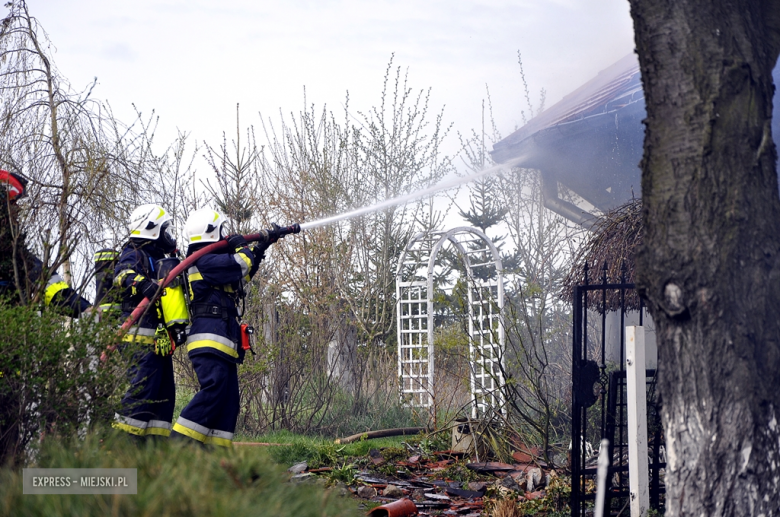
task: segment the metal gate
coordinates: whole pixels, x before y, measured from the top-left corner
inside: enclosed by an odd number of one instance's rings
[[[398,353],[398,371],[402,402],[410,406],[429,408],[434,406],[435,393],[433,389],[434,357],[432,348],[434,332],[433,292],[434,272],[438,253],[446,243],[450,243],[464,262],[468,285],[469,344],[470,354],[470,385],[472,400],[472,417],[478,417],[488,406],[502,407],[504,402],[501,388],[504,383],[501,362],[503,358],[505,339],[501,315],[504,304],[503,270],[499,253],[492,241],[478,228],[459,227],[451,230],[416,234],[409,242],[400,258],[396,278]]]
[[[571,507],[573,517],[582,517],[595,501],[596,456],[591,444],[598,444],[604,437],[610,441],[610,463],[604,515],[617,515],[628,503],[628,436],[625,358],[625,322],[627,310],[639,307],[639,326],[644,324],[644,308],[633,283],[625,283],[625,267],[618,283],[608,283],[606,263],[601,272],[601,283],[589,284],[589,268],[585,265],[583,284],[574,287],[573,306],[572,410],[571,474],[572,478]],[[647,414],[650,462],[650,503],[652,508],[663,509],[665,488],[662,479],[666,465],[663,460],[664,445],[659,406],[655,390],[656,369],[646,371],[647,387]],[[609,312],[619,313],[619,359],[614,365],[608,365],[606,351],[609,344],[606,329],[606,319]]]

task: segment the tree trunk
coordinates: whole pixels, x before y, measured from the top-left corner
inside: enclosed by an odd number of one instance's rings
[[[780,50],[777,3],[715,0],[630,0],[647,107],[646,131],[642,172],[643,215],[645,228],[644,247],[638,260],[638,283],[657,325],[659,344],[659,382],[668,455],[666,515],[724,516],[745,515],[778,515],[780,471],[780,263],[780,202],[775,164],[776,155],[770,129],[773,89],[771,73]]]

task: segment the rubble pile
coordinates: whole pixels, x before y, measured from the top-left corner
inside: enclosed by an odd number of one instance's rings
[[[408,515],[443,515],[469,517],[489,515],[496,501],[510,499],[517,503],[518,508],[533,509],[536,515],[546,515],[547,511],[565,510],[568,500],[568,478],[564,483],[557,471],[524,452],[513,453],[513,463],[490,461],[477,462],[467,458],[464,453],[450,450],[426,454],[416,453],[407,443],[408,450],[397,448],[372,449],[365,458],[354,458],[349,466],[308,469],[305,463],[295,464],[290,470],[293,481],[308,481],[336,485],[342,494],[359,498],[362,502],[361,507],[374,516],[404,517]],[[384,506],[402,500],[409,500],[415,504],[397,504],[388,510]],[[548,487],[553,487],[554,494],[548,494]]]

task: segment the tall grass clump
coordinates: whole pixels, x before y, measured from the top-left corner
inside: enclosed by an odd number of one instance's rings
[[[187,443],[172,442],[168,440],[138,444],[125,435],[110,432],[89,434],[84,440],[71,440],[64,444],[54,440],[46,440],[36,462],[30,466],[45,468],[137,468],[138,490],[137,495],[22,495],[22,471],[11,469],[0,470],[0,515],[51,516],[91,516],[114,515],[118,516],[161,515],[173,517],[269,515],[278,516],[336,516],[357,515],[355,502],[313,485],[289,483],[283,470],[272,464],[270,459],[256,448],[206,450]]]

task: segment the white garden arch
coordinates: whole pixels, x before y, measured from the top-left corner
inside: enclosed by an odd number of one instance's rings
[[[487,407],[503,407],[502,388],[504,380],[501,368],[505,346],[505,337],[502,315],[504,303],[503,269],[498,250],[490,239],[478,228],[458,227],[451,230],[419,233],[411,239],[401,255],[396,276],[398,355],[398,372],[402,402],[409,406],[429,408],[434,407],[434,355],[431,347],[434,342],[433,300],[434,292],[434,274],[438,254],[444,245],[449,242],[463,261],[467,273],[468,293],[471,411],[474,418],[484,413]]]

